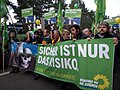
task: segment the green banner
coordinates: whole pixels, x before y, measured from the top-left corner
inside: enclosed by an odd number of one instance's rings
[[[113,68],[114,50],[114,48],[113,39],[94,39],[90,41],[86,40],[69,41],[57,43],[56,45],[39,45],[38,50],[38,56],[36,62],[35,72],[42,75],[55,79],[67,82],[70,82],[75,84],[80,88],[86,90],[84,89],[93,90],[93,89],[100,90],[112,90],[112,84],[113,74],[112,76]]]
[[[81,18],[81,13],[82,13],[81,9],[66,9],[65,12],[65,17],[70,18]]]
[[[43,15],[45,20],[55,17],[56,17],[55,11],[51,11],[51,12],[44,13],[44,15]]]
[[[107,20],[103,20],[109,23],[111,25],[116,24],[114,19],[105,19]]]
[[[22,9],[22,17],[33,16],[33,8],[28,8],[26,9]]]

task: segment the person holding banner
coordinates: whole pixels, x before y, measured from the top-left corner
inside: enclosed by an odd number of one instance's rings
[[[32,39],[32,44],[41,44],[43,40],[43,37],[41,36],[39,36],[39,32],[37,31],[35,31],[34,34],[33,41]]]
[[[70,39],[70,33],[67,29],[63,29],[62,34],[63,41],[71,40]]]
[[[82,29],[84,30],[82,31],[86,38],[94,38],[94,37],[91,30],[88,28],[84,28],[86,29]]]
[[[50,31],[47,29],[45,29],[43,33],[44,33],[44,37],[42,43],[43,44],[51,44],[52,42],[52,40],[50,36]]]
[[[32,41],[32,44],[39,45],[37,44],[42,44],[43,38],[43,37],[38,30],[34,32],[34,37]],[[34,75],[34,80],[36,80],[40,78],[40,75],[36,73]]]
[[[86,38],[84,34],[82,33],[79,25],[72,25],[70,29],[71,35],[71,39],[74,40],[81,39],[85,39]]]
[[[114,74],[116,70],[116,65],[118,58],[118,52],[120,52],[120,42],[118,41],[118,37],[117,36],[110,33],[110,28],[109,23],[108,23],[104,21],[100,23],[98,27],[98,32],[95,36],[95,38],[113,38],[113,41],[115,45],[115,49],[114,60]]]
[[[54,30],[53,35],[52,45],[53,44],[54,44],[58,42],[62,41],[61,35],[59,31],[58,30]]]

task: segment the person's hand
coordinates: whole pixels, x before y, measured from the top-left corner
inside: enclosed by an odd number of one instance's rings
[[[86,39],[89,41],[92,39],[89,37]]]
[[[113,39],[114,44],[117,45],[118,44],[118,40],[115,36]]]
[[[26,36],[29,37],[29,32],[28,33],[27,31]]]
[[[76,38],[73,38],[73,41],[76,41]]]

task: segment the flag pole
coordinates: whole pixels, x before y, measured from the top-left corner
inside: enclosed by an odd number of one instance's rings
[[[3,68],[2,66],[2,71],[4,74],[4,38],[3,36],[2,43],[2,50],[3,48],[2,55],[2,60],[3,58],[2,62],[3,66],[2,64]],[[2,30],[2,36],[4,32],[2,29],[2,25],[1,26],[2,22],[1,24],[1,18],[2,16],[0,12],[0,32]]]
[[[3,66],[2,67],[3,69],[1,74],[0,75],[1,76],[8,74],[9,74],[9,70],[8,72],[5,72],[5,65],[4,67],[5,63],[5,57],[4,59],[5,53],[5,47],[4,49],[5,43],[5,37],[6,25],[6,18],[4,16],[4,27],[2,31],[3,31],[2,36],[3,34],[2,45],[2,62]]]
[[[2,15],[5,15],[7,13],[7,9],[5,4],[4,6],[4,1],[2,0],[0,0],[0,6],[1,4],[0,10],[1,8],[0,19],[0,31],[2,31],[2,37],[3,35],[2,42],[2,65],[3,63],[2,68],[3,69],[1,74],[0,75],[1,76],[9,73],[10,72],[5,72],[5,68],[4,63],[5,65],[4,61],[5,63],[5,57],[4,59],[5,54],[4,50],[5,51],[4,47],[5,45],[5,31],[6,25],[5,27],[6,23],[6,18],[4,17],[4,22],[3,20],[4,24],[4,28],[2,28],[2,22],[1,21]]]
[[[4,17],[4,27],[3,32],[2,36],[3,34],[3,39],[2,43],[3,55],[2,53],[3,57],[3,74],[4,72],[4,50],[5,52],[4,47],[5,46],[4,43],[5,35],[4,37],[5,29],[5,21],[6,21]]]
[[[58,10],[57,15],[58,13],[57,18],[57,25],[58,29],[60,32],[61,33],[62,33],[63,25],[62,14],[63,16],[62,9],[62,0],[58,0],[58,5],[59,3],[58,8]]]
[[[9,74],[9,70],[8,72],[5,72],[5,65],[4,67],[5,63],[5,56],[4,58],[5,54],[5,47],[4,49],[5,43],[5,36],[6,22],[6,18],[4,16],[4,27],[2,31],[4,32],[2,32],[3,36],[2,34],[3,37],[2,42],[2,62],[3,66],[2,67],[3,69],[1,74],[0,75],[1,76],[7,74]],[[1,22],[2,14],[3,14],[5,13],[0,13],[0,31],[2,28]],[[6,4],[4,7],[6,9],[6,13],[7,11],[9,13],[9,11],[7,8]],[[10,15],[10,14],[9,15],[12,22],[13,24],[13,21]],[[17,35],[16,27],[15,30],[15,31]],[[20,42],[20,38],[18,36],[18,38]],[[1,0],[0,4],[2,2],[3,3]],[[15,27],[14,24],[13,26]],[[0,7],[0,9],[1,9],[1,8]]]

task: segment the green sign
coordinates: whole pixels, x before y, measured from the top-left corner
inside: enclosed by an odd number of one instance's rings
[[[22,9],[22,17],[33,16],[33,8],[28,8],[26,9]]]
[[[94,90],[92,89],[101,90],[112,90],[112,76],[114,53],[114,48],[113,39],[94,39],[90,41],[86,40],[69,41],[57,43],[56,45],[39,45],[38,50],[38,54],[36,62],[35,72],[42,75],[55,79],[67,82],[70,82],[75,84],[80,88],[86,90],[84,89]]]
[[[111,25],[116,24],[114,19],[105,19],[107,20],[103,20],[109,23]]]
[[[48,19],[55,17],[56,17],[55,11],[51,11],[51,12],[44,13],[44,15],[43,15],[45,20]]]
[[[66,9],[65,12],[65,17],[70,18],[81,18],[81,13],[82,13],[81,9]]]

